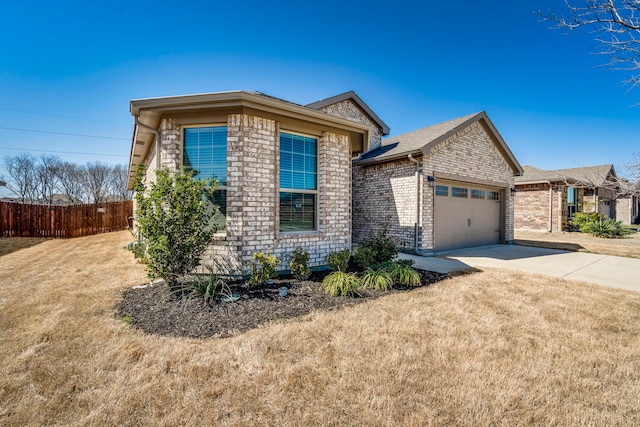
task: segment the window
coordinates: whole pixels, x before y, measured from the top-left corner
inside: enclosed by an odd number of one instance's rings
[[[500,201],[500,193],[497,191],[488,191],[487,198],[490,200]]]
[[[280,205],[279,209],[280,219],[280,231],[308,231],[316,229],[317,185],[317,140],[314,138],[286,133],[280,133]]]
[[[473,189],[471,191],[471,198],[476,199],[484,199],[485,197],[485,190]]]
[[[465,188],[452,187],[452,197],[468,198],[467,197],[467,189]]]
[[[226,229],[226,200],[227,170],[227,126],[209,126],[207,127],[192,127],[184,129],[183,162],[186,170],[193,171],[195,179],[204,179],[215,178],[218,183],[211,202],[218,207],[219,211],[214,218],[214,223],[220,231]]]
[[[575,188],[571,187],[570,187],[568,188],[567,189],[567,204],[570,206],[574,206],[576,203],[576,199]]]
[[[439,196],[448,196],[448,186],[436,185],[435,190],[435,194]]]

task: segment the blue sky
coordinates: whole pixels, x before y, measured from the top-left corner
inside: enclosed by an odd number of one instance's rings
[[[585,30],[567,34],[549,29],[551,24],[539,21],[533,10],[565,11],[563,0],[527,0],[507,2],[450,1],[372,1],[272,2],[160,1],[58,2],[25,0],[5,3],[0,19],[0,157],[30,151],[37,156],[46,152],[77,163],[96,161],[127,164],[133,123],[129,110],[129,99],[232,90],[255,90],[303,104],[353,90],[390,126],[392,136],[485,109],[521,164],[551,169],[613,163],[620,174],[640,149],[637,127],[640,110],[640,89],[629,91],[621,83],[626,74],[597,66],[607,59],[594,53],[593,35]]]

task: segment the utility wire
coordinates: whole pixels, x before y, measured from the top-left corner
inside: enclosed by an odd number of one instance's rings
[[[46,153],[67,154],[89,155],[102,156],[119,157],[128,158],[128,155],[109,154],[101,153],[95,153],[77,152],[67,151],[45,150],[25,148],[1,147],[0,146],[0,150],[13,150],[31,152],[42,152]]]
[[[0,129],[9,130],[30,132],[60,135],[81,137],[102,139],[117,140],[130,141],[126,138],[122,138],[105,136],[89,135],[84,134],[66,133],[62,132],[48,131],[29,129],[20,128],[6,127],[0,126]]]
[[[57,114],[40,112],[25,110],[6,107],[1,107],[0,105],[0,110],[11,111],[25,113],[40,115],[53,117],[57,117],[70,119],[84,121],[96,122],[100,123],[113,124],[121,126],[131,126],[131,124],[127,124],[109,121],[94,119],[83,118],[71,116],[61,115]]]

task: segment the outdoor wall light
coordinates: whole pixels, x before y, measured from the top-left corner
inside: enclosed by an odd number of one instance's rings
[[[515,187],[511,187],[510,190],[512,196],[515,196],[516,192],[517,191]]]
[[[433,176],[427,176],[427,180],[428,184],[429,187],[433,187],[435,182],[435,177]]]

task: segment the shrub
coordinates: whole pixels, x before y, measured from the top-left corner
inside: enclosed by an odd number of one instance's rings
[[[586,212],[575,212],[569,222],[569,224],[575,227],[581,231],[583,226],[587,223],[600,221],[601,215],[596,212],[584,213]]]
[[[596,237],[605,238],[610,238],[621,237],[632,232],[626,227],[624,227],[620,221],[616,221],[610,218],[602,219],[597,221],[585,223],[581,228],[582,232],[590,234]]]
[[[359,293],[360,281],[354,273],[348,273],[338,270],[331,273],[324,278],[322,283],[322,287],[325,293],[335,296],[358,297],[362,295]]]
[[[338,271],[342,272],[346,271],[346,270],[351,254],[349,248],[341,251],[332,252],[326,256],[326,262],[329,268],[334,271]]]
[[[360,279],[362,287],[366,289],[373,289],[383,291],[387,291],[393,287],[394,281],[388,272],[384,269],[380,269],[374,270],[369,268]]]
[[[136,203],[137,207],[135,214],[136,224],[135,235],[139,243],[131,245],[132,252],[146,264],[148,276],[152,279],[161,278],[172,288],[178,286],[179,280],[198,266],[202,255],[209,245],[216,230],[215,226],[211,224],[211,220],[216,211],[209,201],[216,186],[215,180],[196,180],[191,173],[184,171],[173,173],[164,168],[156,171],[156,181],[148,188],[144,183],[145,169],[144,165],[139,165],[135,179]]]
[[[277,277],[276,267],[280,265],[281,261],[273,254],[266,254],[259,252],[252,255],[252,262],[250,266],[251,274],[248,283],[255,286],[263,283],[270,279]]]
[[[306,280],[311,274],[311,270],[308,265],[309,253],[298,246],[291,255],[291,259],[289,265],[291,273],[296,279],[301,280]]]
[[[386,268],[393,282],[404,285],[409,286],[416,286],[421,284],[421,280],[420,276],[416,270],[412,266],[414,261],[408,260],[404,260],[392,263]]]
[[[358,248],[354,256],[356,264],[362,268],[366,268],[389,261],[395,258],[398,252],[394,241],[388,234],[387,230],[384,229],[364,239]]]

